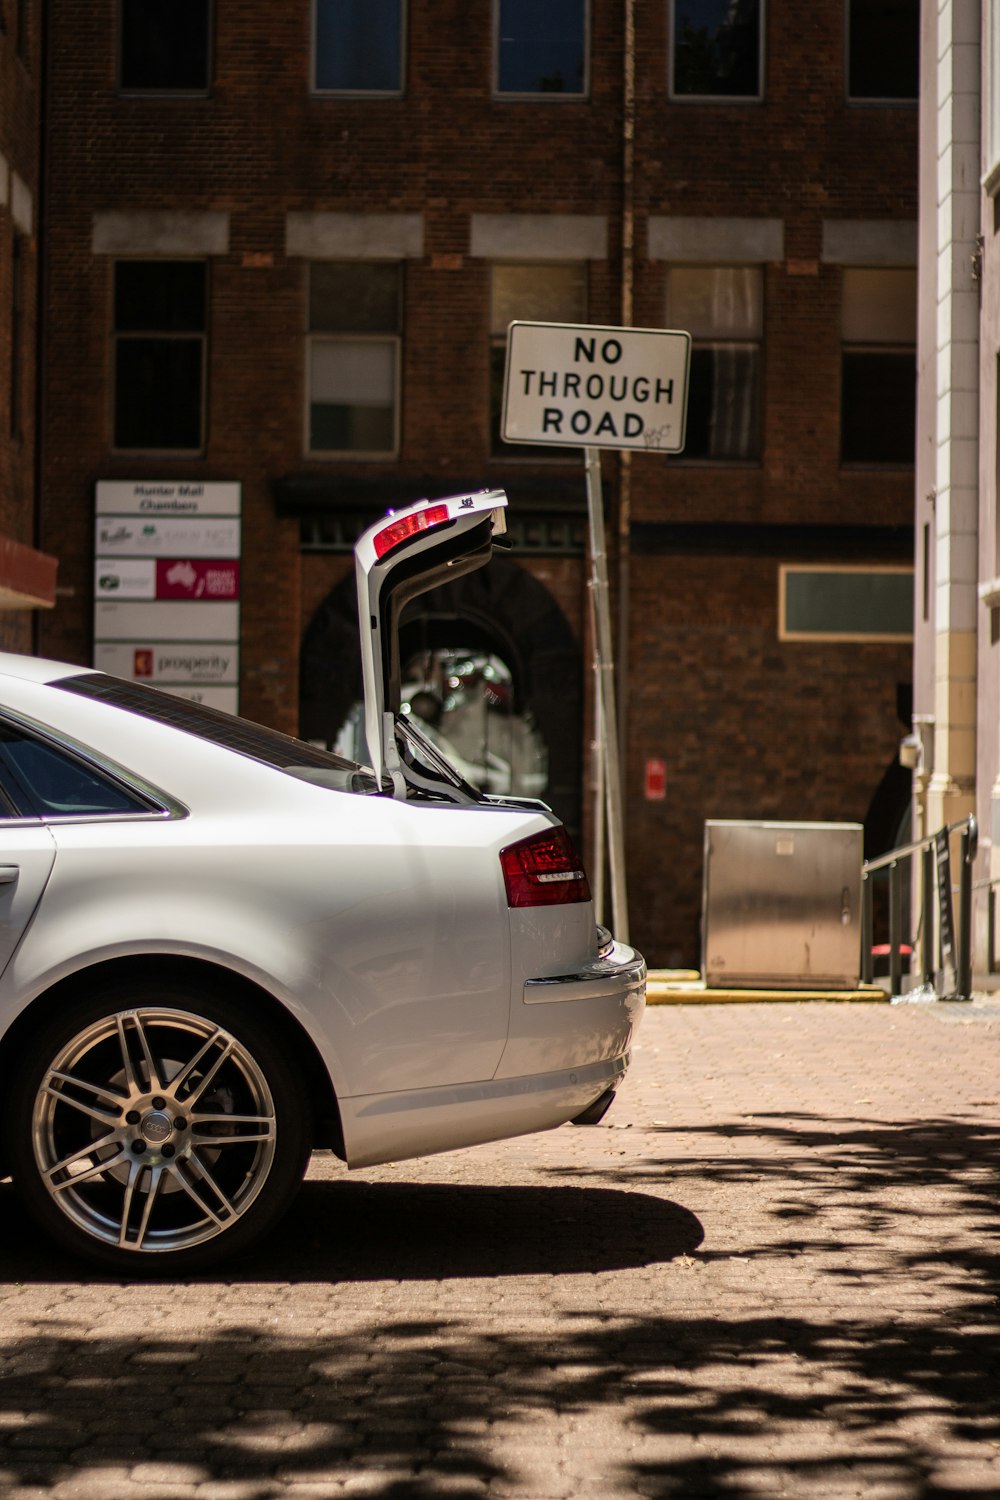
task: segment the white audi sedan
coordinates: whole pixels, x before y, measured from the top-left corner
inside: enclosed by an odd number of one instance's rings
[[[356,545],[369,766],[139,683],[35,658],[0,654],[0,1177],[11,1176],[26,1211],[62,1246],[119,1273],[186,1272],[248,1247],[278,1219],[296,1190],[313,1148],[330,1148],[353,1169],[601,1117],[623,1077],[645,996],[643,958],[596,926],[588,882],[561,822],[540,801],[482,793],[465,781],[399,710],[398,615],[417,594],[485,562],[504,527],[504,493],[486,492],[413,505],[373,526]]]

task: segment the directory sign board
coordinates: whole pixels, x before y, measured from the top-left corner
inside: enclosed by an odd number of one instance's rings
[[[241,485],[234,482],[110,481],[97,484],[96,501],[94,589],[94,665],[104,671],[235,712],[238,708],[240,609]]]
[[[678,453],[684,445],[691,336],[687,332],[515,321],[509,325],[501,432],[506,442],[594,448],[626,449]]]

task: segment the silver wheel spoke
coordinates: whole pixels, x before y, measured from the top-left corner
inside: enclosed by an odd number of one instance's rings
[[[216,1028],[195,1055],[180,1070],[171,1080],[169,1086],[175,1099],[188,1080],[214,1045],[219,1032]]]
[[[220,1190],[211,1175],[201,1165],[192,1159],[189,1164],[197,1169],[199,1175],[229,1212],[224,1219],[205,1199],[198,1191],[188,1174],[179,1169],[175,1172],[175,1179],[192,1200],[217,1226],[222,1227],[236,1216],[236,1211],[225,1194]]]
[[[216,1144],[228,1140],[269,1139],[274,1133],[274,1119],[270,1116],[220,1114],[198,1114],[190,1117],[189,1122],[192,1132],[197,1133],[209,1126],[259,1126],[259,1133],[253,1136],[245,1134],[230,1136],[211,1136],[205,1143]]]
[[[119,1239],[119,1245],[123,1247],[141,1249],[144,1243],[153,1207],[158,1194],[165,1169],[161,1166],[144,1168],[141,1163],[134,1163],[125,1190]],[[143,1171],[147,1171],[150,1177],[150,1181],[143,1203],[140,1222],[134,1239],[128,1239],[128,1228],[137,1187]]]
[[[224,1063],[233,1054],[233,1043],[231,1039],[227,1039],[221,1052],[206,1074],[200,1079],[196,1090],[183,1103],[190,1109],[196,1108],[197,1102],[204,1095]]]
[[[46,1169],[46,1176],[49,1180],[50,1191],[61,1193],[68,1189],[76,1188],[101,1176],[129,1159],[123,1145],[119,1144],[119,1148],[115,1154],[95,1163],[90,1169],[70,1175],[64,1182],[58,1183],[51,1181],[60,1171],[68,1171],[73,1163],[93,1157],[94,1151],[101,1143],[95,1142],[65,1158],[61,1161]]]
[[[150,1087],[162,1087],[163,1083],[148,1043],[144,1021],[139,1012],[133,1012],[130,1017],[138,1037],[144,1060],[146,1064]]]
[[[112,1110],[104,1110],[88,1104],[57,1088],[49,1080],[44,1087],[43,1092],[65,1106],[103,1124],[112,1130],[121,1117],[121,1102],[117,1103]],[[90,1089],[98,1097],[110,1097],[105,1092],[94,1089],[89,1085],[80,1085],[78,1080],[63,1074],[50,1074],[50,1080],[55,1079]]]

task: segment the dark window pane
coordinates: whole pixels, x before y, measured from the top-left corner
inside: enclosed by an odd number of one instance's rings
[[[203,340],[197,339],[126,338],[116,343],[114,446],[119,449],[165,449],[198,450],[202,443],[202,368]]]
[[[911,637],[913,632],[913,571],[876,572],[833,570],[828,572],[788,569],[784,574],[785,590],[784,630],[786,634],[814,634],[820,636],[854,635],[877,637],[894,636]]]
[[[394,264],[350,262],[316,262],[310,268],[310,330],[317,332],[397,332],[399,327],[400,283],[399,267]]]
[[[912,465],[915,460],[915,361],[913,352],[857,351],[845,350],[842,357],[842,399],[841,410],[842,460],[848,463],[886,463]]]
[[[585,85],[585,0],[499,0],[498,69],[498,88],[501,93],[583,93]]]
[[[760,91],[760,17],[759,0],[674,0],[673,35],[673,90],[676,95],[740,97],[756,97]]]
[[[202,261],[120,261],[115,268],[114,322],[116,331],[203,332],[206,324],[206,267]]]
[[[0,780],[11,802],[24,814],[64,816],[144,812],[150,810],[148,804],[77,760],[46,744],[24,736],[13,728],[5,727],[0,731]]]
[[[919,0],[851,0],[849,26],[849,97],[857,99],[915,100],[918,94],[919,78]]]
[[[61,679],[52,686],[85,698],[107,703],[143,718],[165,725],[279,769],[294,770],[305,768],[352,771],[358,769],[354,762],[266,727],[196,702],[175,697],[147,686],[99,673],[86,673],[79,676]]]
[[[395,443],[394,409],[340,404],[312,403],[310,409],[310,450],[333,452],[392,452]]]
[[[315,87],[320,90],[398,92],[401,88],[401,0],[316,0],[315,61]]]
[[[759,456],[759,352],[756,347],[738,346],[693,347],[691,357],[686,435],[683,457],[719,460],[749,460]]]
[[[120,0],[121,50],[121,87],[125,89],[202,91],[208,88],[209,26],[209,0]]]

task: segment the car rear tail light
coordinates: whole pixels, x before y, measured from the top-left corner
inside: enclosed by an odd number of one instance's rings
[[[565,829],[561,826],[531,836],[503,849],[500,856],[509,907],[516,908],[567,904],[590,901],[591,893],[588,880],[579,857]]]
[[[436,505],[395,519],[375,535],[373,544],[376,555],[380,559],[389,551],[402,542],[422,532],[449,520],[448,508],[444,505]]]

